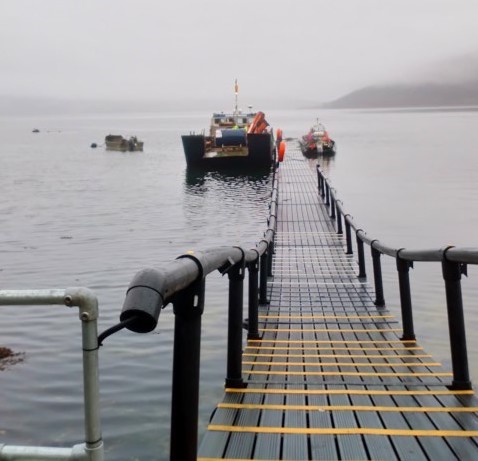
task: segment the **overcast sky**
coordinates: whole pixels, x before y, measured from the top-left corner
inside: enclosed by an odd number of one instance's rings
[[[334,99],[365,85],[427,77],[441,73],[440,66],[450,60],[478,54],[478,0],[241,0],[0,0],[0,95],[36,96],[100,99],[142,98],[155,100],[181,98],[231,98],[235,77],[239,81],[241,97],[253,100],[277,99],[320,102]]]

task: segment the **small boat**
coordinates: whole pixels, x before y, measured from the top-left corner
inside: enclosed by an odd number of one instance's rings
[[[327,131],[322,123],[318,121],[311,127],[308,133],[301,138],[300,143],[302,153],[307,157],[312,158],[317,157],[317,155],[335,155],[335,141],[330,138]]]
[[[110,135],[105,136],[105,144],[107,150],[113,150],[126,152],[127,151],[143,151],[143,142],[138,140],[136,136],[133,136],[127,139],[120,135]]]
[[[182,136],[182,142],[187,165],[209,168],[233,167],[237,166],[256,167],[266,167],[272,165],[276,156],[276,148],[272,129],[266,120],[263,112],[252,112],[250,105],[249,112],[245,113],[238,109],[237,101],[238,87],[236,79],[235,88],[235,110],[231,113],[213,113],[208,135],[204,131],[200,134],[192,133]]]

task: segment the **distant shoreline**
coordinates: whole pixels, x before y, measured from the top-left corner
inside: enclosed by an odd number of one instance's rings
[[[177,117],[192,113],[205,114],[210,114],[218,104],[212,101],[122,101],[68,100],[41,98],[20,98],[0,95],[0,115],[3,119],[11,117],[55,117],[68,116],[72,117],[85,116],[124,116],[134,114],[148,116],[155,114],[173,114]],[[472,104],[449,103],[441,104],[432,104],[428,101],[420,101],[410,102],[410,98],[402,99],[403,103],[393,100],[386,101],[369,98],[371,90],[360,90],[338,100],[313,104],[303,104],[303,100],[295,103],[289,100],[282,106],[277,100],[267,109],[268,104],[263,104],[268,112],[279,110],[297,111],[310,110],[314,111],[329,110],[343,110],[375,112],[478,112],[478,103],[472,98],[468,98]]]

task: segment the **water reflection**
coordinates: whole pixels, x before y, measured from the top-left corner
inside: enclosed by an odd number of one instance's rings
[[[211,170],[199,168],[186,168],[185,173],[185,178],[186,192],[199,186],[202,186],[207,180],[222,181],[234,181],[239,180],[249,183],[262,182],[270,177],[271,173],[271,168],[260,168],[253,171],[249,168],[239,168],[215,170]]]
[[[265,228],[271,190],[272,174],[270,170],[262,170],[254,171],[238,170],[204,171],[187,169],[185,173],[183,211],[188,230],[194,237],[194,242],[197,246],[204,245],[210,245],[212,240],[216,244],[242,244],[256,242]]]

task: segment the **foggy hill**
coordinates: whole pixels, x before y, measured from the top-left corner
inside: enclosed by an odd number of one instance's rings
[[[469,106],[478,105],[478,80],[473,82],[459,83],[431,83],[409,84],[396,84],[369,86],[352,92],[344,96],[332,101],[323,104],[322,107],[331,108],[376,108],[399,107],[423,107],[446,106]]]

